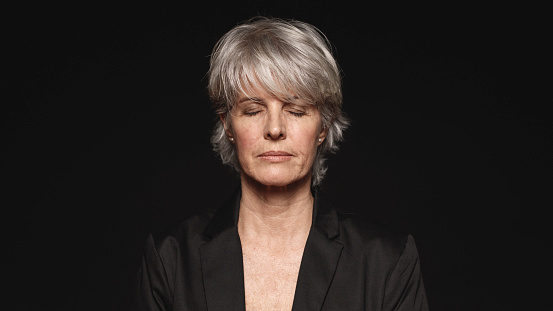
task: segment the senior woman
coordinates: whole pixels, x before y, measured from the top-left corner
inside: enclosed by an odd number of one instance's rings
[[[316,189],[325,174],[324,155],[338,149],[337,145],[348,123],[341,110],[342,102],[340,72],[325,36],[313,26],[299,21],[264,18],[256,18],[233,28],[218,41],[211,56],[208,87],[210,98],[221,120],[215,126],[212,143],[224,163],[233,166],[240,173],[240,186],[235,193],[222,207],[191,218],[173,228],[150,235],[146,244],[139,283],[138,299],[143,310],[428,310],[416,247],[412,237],[377,223],[342,213],[317,199]]]

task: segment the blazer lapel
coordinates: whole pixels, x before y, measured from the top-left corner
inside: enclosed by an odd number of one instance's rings
[[[237,226],[241,193],[239,187],[233,196],[214,215],[204,233],[209,240],[200,247],[202,275],[208,310],[245,310],[245,300],[244,277],[242,251]],[[339,235],[339,224],[337,215],[334,209],[320,201],[316,193],[314,193],[315,200],[314,204],[313,223],[306,243],[298,277],[292,310],[321,310],[329,288],[332,281],[344,246],[334,239]]]
[[[313,223],[305,248],[298,277],[292,310],[321,310],[327,293],[334,276],[343,248],[343,244],[334,240],[339,234],[339,224],[336,211],[329,206],[322,204],[315,194]]]
[[[242,251],[236,223],[237,223],[240,198],[239,188],[232,199],[226,202],[224,206],[216,212],[204,233],[207,237],[211,239],[200,247],[201,266],[207,305],[207,310],[245,310],[245,299]]]

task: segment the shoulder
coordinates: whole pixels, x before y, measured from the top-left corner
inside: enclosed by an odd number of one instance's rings
[[[155,248],[160,255],[164,253],[171,252],[183,247],[192,247],[202,245],[205,241],[204,233],[216,210],[211,210],[194,215],[183,220],[172,226],[161,228],[157,228],[151,231],[148,238],[148,243],[151,247]]]
[[[210,209],[204,212],[196,214],[172,226],[155,230],[149,235],[150,244],[154,245],[156,249],[161,250],[174,251],[179,248],[197,251],[199,247],[226,229],[236,225],[237,221],[240,197],[240,189],[238,188],[234,192],[223,204],[216,208]]]
[[[375,254],[388,259],[397,258],[404,252],[406,248],[410,248],[410,244],[414,244],[413,238],[407,233],[401,231],[393,227],[372,219],[355,214],[345,213],[337,211],[337,214],[340,226],[340,234],[336,239],[343,244],[346,250],[353,254],[365,256],[370,254],[373,258]]]

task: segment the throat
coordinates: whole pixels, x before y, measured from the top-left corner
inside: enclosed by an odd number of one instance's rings
[[[296,238],[291,244],[281,243],[266,243],[268,242],[252,239],[245,239],[242,243],[243,262],[244,274],[244,283],[246,306],[246,310],[291,310],[295,294],[296,286],[304,250],[307,236],[301,238],[302,242]]]
[[[265,196],[261,196],[257,193],[242,189],[242,193],[238,221],[238,230],[241,238],[259,243],[271,244],[271,242],[289,244],[290,243],[303,245],[310,229],[312,222],[314,200],[310,190],[303,193],[296,193],[283,199],[277,200],[273,198]],[[275,247],[279,247],[278,243]]]
[[[291,196],[286,200],[270,200],[242,188],[242,196],[240,204],[238,223],[238,232],[242,248],[243,260],[245,297],[247,310],[291,310],[294,298],[298,276],[305,247],[312,223],[313,209],[313,197],[308,187],[307,192]]]

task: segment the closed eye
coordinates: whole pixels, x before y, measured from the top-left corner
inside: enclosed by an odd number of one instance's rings
[[[289,113],[297,117],[301,117],[305,115],[307,113],[303,112],[293,111],[289,111]]]

